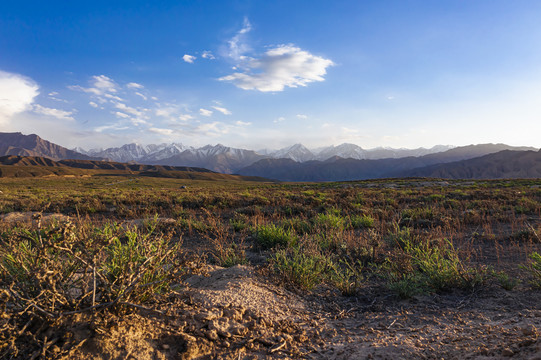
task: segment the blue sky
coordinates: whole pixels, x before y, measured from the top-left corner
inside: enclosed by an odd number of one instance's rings
[[[541,1],[466,0],[410,1],[135,1],[19,1],[0,2],[0,130],[33,133],[67,147],[81,146],[85,148],[117,146],[130,142],[148,143],[175,142],[196,146],[215,143],[252,149],[278,148],[299,142],[314,147],[351,142],[366,148],[381,146],[398,147],[430,147],[437,144],[467,145],[473,143],[497,142],[541,147]]]

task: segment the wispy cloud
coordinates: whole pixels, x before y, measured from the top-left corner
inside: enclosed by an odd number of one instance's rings
[[[220,112],[225,115],[230,115],[233,113],[227,109],[223,107],[216,106],[212,106],[212,108]]]
[[[194,117],[192,115],[188,114],[182,114],[178,116],[179,120],[180,120],[184,122],[194,119]]]
[[[280,117],[276,119],[272,122],[277,123],[285,121],[285,117]]]
[[[37,113],[38,114],[56,118],[62,120],[68,120],[73,121],[76,120],[72,117],[73,113],[72,111],[68,111],[57,109],[45,107],[38,104],[37,104],[33,106],[33,112]]]
[[[140,97],[144,100],[146,101],[148,99],[147,96],[146,96],[143,94],[139,92],[135,92],[135,96],[136,95]]]
[[[162,135],[169,136],[173,134],[175,132],[171,129],[168,129],[151,127],[147,130],[150,131],[150,132]]]
[[[268,50],[259,58],[248,59],[241,67],[245,71],[234,73],[230,75],[219,78],[219,80],[232,82],[238,87],[245,90],[256,90],[264,92],[271,92],[282,91],[287,87],[293,87],[305,86],[309,83],[323,81],[326,74],[326,69],[334,64],[331,60],[310,53],[292,45],[281,45]]]
[[[215,59],[215,57],[212,53],[211,51],[203,51],[202,55],[201,56],[202,58],[211,60]]]
[[[125,126],[121,126],[118,124],[114,124],[112,125],[105,125],[94,128],[94,131],[100,133],[107,131],[113,130],[118,131],[128,130],[130,128]]]
[[[299,119],[305,120],[308,119],[308,116],[303,114],[298,114],[295,116]]]
[[[116,117],[125,119],[130,118],[130,115],[127,114],[122,112],[116,111],[117,112],[113,112],[113,113]]]
[[[196,59],[196,57],[188,54],[184,54],[182,58],[185,62],[190,63],[194,63],[194,62]]]
[[[251,50],[245,40],[246,34],[252,30],[252,27],[248,19],[249,18],[244,18],[243,27],[237,32],[235,36],[228,41],[229,49],[228,56],[235,60],[242,60],[246,59],[245,53]]]
[[[104,75],[97,75],[92,77],[90,81],[91,87],[86,88],[78,85],[69,86],[67,87],[73,90],[77,90],[93,94],[98,96],[102,96],[109,93],[116,93],[118,86],[113,80],[108,77]]]
[[[138,110],[123,103],[115,103],[115,107],[118,109],[135,116],[140,117],[144,115],[144,113],[143,112]]]
[[[143,89],[144,87],[143,85],[133,82],[131,82],[127,84],[126,83],[126,87],[130,89]]]
[[[0,71],[0,124],[6,124],[10,122],[13,115],[30,109],[36,97],[39,93],[39,87],[34,81],[21,75],[17,74]]]
[[[210,117],[213,113],[213,111],[207,109],[201,108],[200,107],[199,112],[202,116]]]
[[[235,124],[239,126],[249,126],[253,124],[250,122],[236,121]]]

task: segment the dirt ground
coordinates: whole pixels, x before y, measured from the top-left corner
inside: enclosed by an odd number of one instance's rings
[[[344,359],[541,359],[541,303],[538,292],[523,286],[507,291],[496,287],[467,293],[424,296],[401,301],[374,288],[353,297],[343,297],[323,288],[309,295],[298,294],[271,283],[265,276],[252,267],[239,265],[228,269],[209,267],[207,276],[200,275],[187,279],[188,286],[155,311],[140,309],[128,315],[114,319],[76,317],[65,323],[66,335],[80,342],[65,358],[94,359],[261,359],[269,358]]]

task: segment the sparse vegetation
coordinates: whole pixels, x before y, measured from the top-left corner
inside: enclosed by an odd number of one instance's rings
[[[10,319],[2,323],[0,354],[33,354],[44,349],[43,330],[31,337],[18,335],[29,322],[54,329],[59,319],[69,314],[120,314],[152,308],[172,296],[182,293],[182,280],[200,263],[202,259],[219,266],[251,265],[270,275],[268,279],[299,292],[317,294],[326,293],[353,297],[368,293],[397,301],[421,295],[469,294],[492,287],[511,292],[521,291],[528,282],[536,289],[541,288],[541,245],[538,235],[541,228],[541,182],[535,180],[451,181],[445,186],[426,184],[426,180],[400,179],[348,183],[290,184],[203,181],[193,180],[188,191],[179,189],[179,179],[133,178],[127,181],[106,177],[41,179],[38,186],[30,179],[0,179],[2,194],[0,201],[0,306]],[[60,214],[65,217],[51,221],[49,213]]]

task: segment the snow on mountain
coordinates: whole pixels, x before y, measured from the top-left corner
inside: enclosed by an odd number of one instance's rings
[[[185,146],[181,143],[140,145],[136,143],[132,143],[121,146],[105,149],[93,149],[87,151],[79,147],[73,150],[85,155],[107,159],[118,162],[136,162],[145,164],[160,165],[189,166],[204,167],[218,172],[232,173],[257,161],[265,158],[290,159],[300,163],[313,160],[325,161],[329,159],[339,158],[360,160],[367,159],[399,158],[410,156],[420,156],[448,150],[453,147],[440,145],[429,149],[422,148],[416,149],[402,149],[384,148],[364,149],[354,144],[345,143],[337,146],[332,146],[311,150],[301,144],[297,144],[277,150],[263,150],[257,152],[250,150],[229,147],[221,144],[204,146],[199,148]]]
[[[366,150],[366,159],[374,160],[388,158],[400,158],[407,157],[411,156],[416,157],[442,152],[452,149],[455,146],[445,145],[437,145],[433,147],[428,149],[423,147],[414,149],[398,148],[400,149],[385,147],[379,147],[371,149]]]
[[[289,147],[284,148],[270,153],[269,156],[273,158],[282,158],[289,159],[293,160],[297,162],[304,162],[317,159],[313,152],[301,144],[296,144]]]
[[[360,147],[353,144],[346,143],[336,146],[332,146],[321,149],[317,154],[317,159],[323,161],[333,157],[339,157],[347,159],[347,158],[351,158],[359,160],[366,158],[366,151]]]

